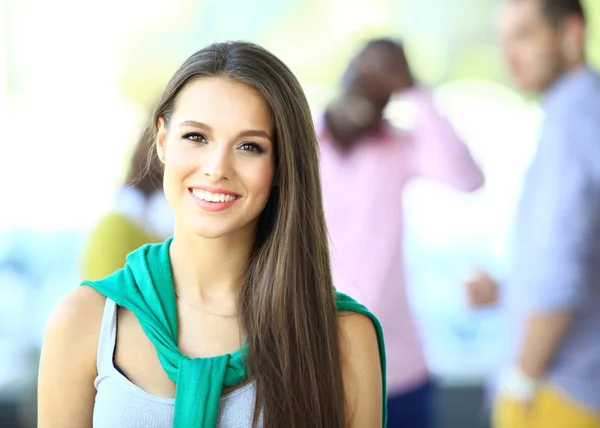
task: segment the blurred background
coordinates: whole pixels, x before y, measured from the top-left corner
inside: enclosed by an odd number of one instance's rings
[[[503,314],[497,310],[472,311],[464,301],[463,280],[472,265],[481,265],[501,278],[505,272],[506,242],[525,169],[533,153],[541,111],[537,100],[523,98],[510,88],[493,30],[495,0],[353,0],[352,5],[342,0],[264,0],[257,2],[234,0],[141,0],[89,2],[70,0],[0,0],[0,117],[2,165],[0,177],[0,427],[35,427],[35,393],[37,362],[47,316],[58,299],[79,284],[82,247],[92,227],[111,208],[114,192],[126,176],[127,165],[150,108],[171,75],[188,55],[214,41],[241,39],[257,42],[274,52],[289,65],[302,82],[316,117],[337,92],[337,83],[347,62],[367,38],[382,36],[402,37],[415,74],[422,84],[434,88],[435,100],[464,139],[486,174],[486,188],[468,196],[427,182],[414,182],[405,194],[407,215],[406,251],[412,303],[423,333],[430,367],[443,389],[438,411],[444,428],[480,427],[483,385],[487,375],[497,368],[498,334],[503,326]],[[600,1],[586,1],[591,30],[589,52],[592,64],[600,65]],[[410,128],[411,108],[394,102],[388,109],[390,121]]]

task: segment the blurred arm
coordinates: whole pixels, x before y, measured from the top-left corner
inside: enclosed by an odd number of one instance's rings
[[[535,300],[526,326],[517,364],[526,375],[535,379],[543,376],[563,338],[568,331],[575,311],[586,302],[593,282],[593,264],[597,257],[600,214],[598,210],[599,189],[591,175],[585,159],[588,147],[594,147],[596,135],[590,132],[584,125],[575,127],[573,123],[556,123],[556,128],[547,133],[553,141],[548,141],[540,160],[541,176],[539,182],[543,184],[536,193],[536,203],[544,209],[535,221],[535,242],[529,244],[536,261],[535,265],[530,266],[526,275],[527,284],[535,290]],[[587,156],[591,156],[596,152],[592,149]]]
[[[348,427],[354,428],[371,427],[382,427],[382,416],[382,388],[381,363],[376,332],[371,320],[365,316],[352,313],[342,313],[338,315],[342,366],[342,373],[346,399]]]
[[[459,190],[472,191],[479,189],[484,183],[484,175],[472,157],[467,147],[459,138],[448,120],[442,116],[435,106],[431,94],[420,88],[413,88],[405,92],[405,98],[417,107],[418,114],[414,129],[411,136],[414,142],[415,157],[414,162],[414,174],[420,176],[444,183]]]
[[[105,298],[89,287],[80,287],[60,301],[53,311],[48,322],[41,354],[38,383],[38,428],[91,428],[95,394],[94,380],[97,374],[96,365],[96,352],[101,321]]]
[[[517,365],[523,372],[527,376],[532,379],[539,379],[543,376],[557,348],[568,329],[572,319],[572,312],[567,309],[560,311],[556,311],[544,313],[538,312],[533,313],[528,319],[523,343]]]

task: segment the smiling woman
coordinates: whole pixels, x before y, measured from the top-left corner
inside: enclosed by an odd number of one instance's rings
[[[252,87],[226,77],[208,77],[191,82],[177,97],[177,107],[174,112],[158,118],[157,150],[160,158],[165,164],[165,190],[167,198],[177,216],[177,226],[188,229],[197,235],[212,238],[228,235],[230,239],[237,240],[236,235],[248,233],[253,235],[259,215],[266,205],[272,186],[275,167],[274,145],[272,139],[274,125],[270,108],[260,93]]]
[[[321,194],[316,137],[308,105],[297,79],[281,61],[257,45],[240,42],[214,44],[192,55],[171,78],[154,113],[148,131],[164,169],[164,190],[175,215],[175,233],[166,243],[145,246],[130,254],[125,268],[100,281],[89,281],[59,302],[48,324],[40,365],[39,398],[39,427],[117,426],[122,427],[316,427],[329,428],[385,426],[385,354],[381,328],[376,318],[363,306],[333,289]]]

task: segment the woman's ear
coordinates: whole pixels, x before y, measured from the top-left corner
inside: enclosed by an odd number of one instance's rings
[[[164,164],[165,160],[166,148],[166,144],[167,130],[165,122],[164,117],[160,116],[158,120],[157,126],[158,130],[155,143],[156,148],[158,157],[160,161]]]

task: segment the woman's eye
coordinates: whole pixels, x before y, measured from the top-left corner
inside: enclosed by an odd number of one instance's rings
[[[206,137],[203,135],[199,133],[188,133],[183,136],[183,139],[186,139],[195,142],[203,143],[207,141]]]
[[[240,150],[245,151],[247,151],[259,153],[263,153],[265,151],[262,147],[255,143],[247,142],[248,143],[244,143],[240,146]]]

